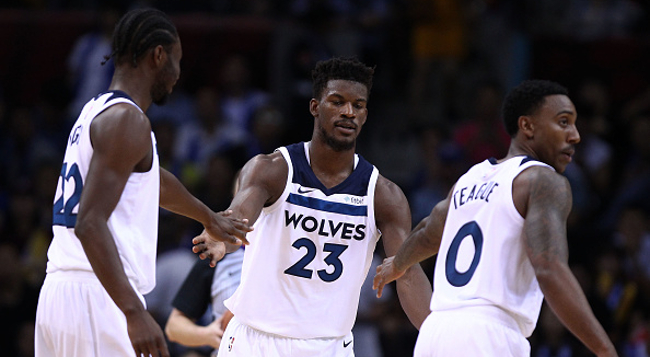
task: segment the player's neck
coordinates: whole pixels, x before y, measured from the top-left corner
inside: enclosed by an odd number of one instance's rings
[[[341,151],[335,151],[330,147],[322,143],[312,141],[309,146],[309,152],[310,164],[313,172],[326,187],[330,188],[336,186],[347,178],[352,172],[354,168],[354,160],[355,148],[349,150]]]
[[[116,70],[116,72],[109,87],[109,90],[119,90],[125,92],[145,113],[152,102],[150,88],[151,87],[146,85],[146,81],[138,79],[137,75],[132,75],[132,73],[126,73]]]

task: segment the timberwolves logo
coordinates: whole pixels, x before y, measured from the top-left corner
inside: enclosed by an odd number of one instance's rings
[[[228,352],[232,351],[233,345],[235,338],[234,336],[231,336],[229,339]]]

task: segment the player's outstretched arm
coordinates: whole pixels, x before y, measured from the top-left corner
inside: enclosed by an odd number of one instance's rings
[[[615,348],[601,325],[597,320],[577,280],[568,266],[568,250],[566,234],[566,222],[572,206],[571,188],[566,178],[550,170],[540,167],[533,167],[522,172],[513,182],[513,190],[516,206],[519,199],[518,209],[523,208],[525,212],[524,237],[526,249],[540,286],[548,304],[563,324],[594,353],[598,356],[617,356]]]
[[[405,241],[411,227],[411,220],[410,211],[407,200],[402,191],[396,184],[380,176],[377,183],[375,198],[375,207],[377,224],[382,234],[382,239],[387,258],[381,266],[377,268],[377,274],[373,281],[373,288],[377,288],[379,298],[386,283],[397,279],[397,291],[401,305],[412,323],[418,329],[429,313],[429,302],[432,292],[431,285],[420,265],[416,264],[419,260],[411,264],[396,267],[392,256],[396,254]]]
[[[248,244],[246,237],[246,233],[252,230],[247,221],[239,219],[234,219],[227,214],[214,212],[198,199],[191,194],[175,176],[163,168],[160,168],[160,206],[170,211],[193,219],[203,224],[206,231],[214,240],[237,245]]]
[[[373,281],[373,289],[377,289],[377,296],[380,297],[384,286],[389,283],[397,279],[410,267],[434,255],[438,252],[449,205],[449,196],[444,200],[439,202],[432,210],[430,215],[421,220],[399,247],[395,255],[387,257],[382,264],[377,269],[375,277]]]
[[[245,223],[251,227],[259,216],[263,208],[273,203],[283,193],[288,173],[288,166],[281,153],[277,152],[267,155],[258,155],[247,162],[242,169],[237,182],[238,189],[228,210],[222,214],[235,221]],[[200,235],[193,239],[194,253],[199,253],[208,249],[213,244],[207,239],[208,235]],[[217,236],[215,240],[226,241],[223,235],[228,233],[217,231],[208,231],[210,237]]]

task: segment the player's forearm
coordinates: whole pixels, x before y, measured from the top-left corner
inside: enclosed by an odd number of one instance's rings
[[[125,315],[128,317],[133,314],[143,313],[145,309],[143,304],[131,285],[127,277],[114,241],[112,236],[106,224],[99,221],[94,222],[90,219],[86,219],[82,221],[78,221],[75,232],[81,243],[87,257],[95,274],[111,298]]]
[[[537,278],[549,306],[564,325],[594,353],[598,356],[616,356],[615,348],[605,331],[594,315],[584,294],[579,284],[567,265],[561,262],[549,263],[544,269],[536,269]]]
[[[421,325],[430,312],[429,306],[432,293],[431,283],[418,263],[407,270],[405,274],[396,281],[396,287],[401,306],[407,315],[412,324],[419,330]]]
[[[209,223],[211,218],[211,210],[203,203],[191,194],[176,177],[165,169],[160,168],[160,207],[175,213],[195,220],[205,225]]]
[[[438,253],[439,243],[434,242],[428,234],[427,231],[429,216],[419,223],[400,247],[395,256],[394,263],[395,268],[400,271],[404,271],[418,263]]]

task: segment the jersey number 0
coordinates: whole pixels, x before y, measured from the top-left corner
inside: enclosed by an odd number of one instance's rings
[[[447,279],[450,284],[456,287],[467,285],[475,272],[481,257],[483,242],[483,235],[481,229],[476,221],[472,221],[463,225],[453,239],[446,257],[445,266],[445,270]],[[459,247],[463,240],[468,237],[472,237],[475,249],[473,258],[469,268],[464,272],[459,272],[456,268],[456,264],[458,256]]]

